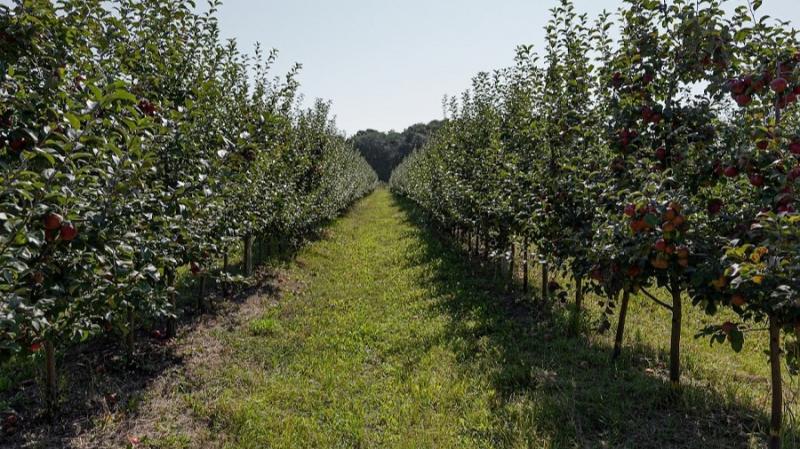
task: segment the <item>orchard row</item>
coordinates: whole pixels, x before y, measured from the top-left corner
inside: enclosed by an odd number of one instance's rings
[[[336,130],[327,103],[319,102],[307,111],[298,106],[297,66],[284,78],[273,78],[267,73],[276,56],[257,49],[254,58],[242,54],[233,42],[222,43],[215,14],[219,2],[213,1],[207,13],[197,13],[189,0],[122,0],[109,3],[97,0],[17,1],[12,7],[0,6],[0,296],[0,358],[25,357],[44,348],[49,400],[55,401],[55,353],[60,346],[112,331],[130,340],[137,323],[167,318],[174,333],[177,273],[184,268],[205,282],[216,262],[243,247],[246,271],[252,271],[252,248],[254,239],[299,240],[372,189],[378,180],[370,167]]]
[[[448,122],[426,147],[412,154],[392,175],[392,188],[422,206],[443,226],[500,256],[517,240],[537,248],[541,260],[575,280],[577,309],[587,288],[604,296],[608,314],[618,313],[617,354],[622,339],[629,296],[638,292],[671,311],[670,376],[672,387],[679,391],[682,314],[686,307],[700,307],[710,314],[730,308],[741,320],[724,323],[701,330],[715,342],[728,342],[739,351],[747,331],[768,327],[773,391],[769,447],[780,447],[782,413],[782,354],[796,368],[793,348],[800,330],[800,214],[796,212],[800,174],[800,112],[796,104],[800,89],[800,47],[794,30],[758,17],[759,1],[747,2],[728,14],[719,0],[677,1],[627,0],[616,17],[605,13],[593,21],[576,13],[570,0],[561,0],[546,28],[547,44],[541,61],[530,47],[519,47],[514,67],[477,75],[469,92],[448,101]],[[672,302],[661,300],[654,289],[664,289]],[[544,282],[544,295],[558,284]]]

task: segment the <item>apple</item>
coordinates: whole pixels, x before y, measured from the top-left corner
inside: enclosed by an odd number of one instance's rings
[[[793,168],[789,173],[787,177],[789,181],[794,181],[799,178],[800,178],[800,165],[798,165]]]
[[[739,294],[735,294],[732,298],[731,300],[731,304],[741,307],[744,306],[747,302],[743,295]]]
[[[627,273],[628,277],[633,278],[638,277],[641,273],[641,268],[637,265],[633,265],[629,267],[628,266]]]
[[[655,152],[655,156],[657,160],[663,161],[666,159],[667,155],[666,148],[662,147],[659,147]]]
[[[735,325],[730,322],[726,322],[721,325],[721,329],[726,335],[730,335],[734,330],[735,329]]]
[[[56,213],[50,213],[46,214],[43,220],[45,229],[51,231],[60,229],[63,222],[63,217]]]
[[[138,105],[139,109],[143,112],[142,113],[148,116],[154,116],[157,110],[156,106],[149,101],[147,100],[141,100]]]
[[[760,150],[764,150],[768,149],[769,145],[769,141],[767,140],[759,140],[756,144],[757,148]]]
[[[624,214],[629,217],[632,217],[636,215],[636,205],[632,204],[628,204],[624,209]]]
[[[15,152],[18,152],[22,150],[28,145],[27,141],[28,140],[23,137],[19,137],[21,138],[12,139],[9,144],[11,149]]]
[[[752,185],[756,187],[761,187],[764,185],[765,181],[764,176],[760,174],[756,173],[749,175],[749,180]]]
[[[786,79],[781,77],[774,79],[770,84],[771,89],[775,92],[779,94],[784,92],[787,88],[788,87],[788,83]]]
[[[201,268],[199,264],[195,262],[191,262],[190,267],[191,273],[196,276],[197,275],[201,272]]]
[[[723,174],[727,177],[732,178],[738,176],[739,172],[737,167],[733,166],[729,166],[724,169]]]
[[[740,94],[742,95],[737,95],[735,98],[736,103],[741,107],[745,107],[751,104],[752,102],[752,98],[750,95],[744,94]]]
[[[720,213],[722,209],[723,205],[723,204],[722,200],[718,199],[713,199],[708,202],[707,209],[709,215],[716,215]]]
[[[794,140],[789,146],[789,150],[792,154],[799,155],[800,155],[800,140]]]
[[[651,260],[651,265],[655,268],[660,270],[664,270],[668,268],[669,266],[669,261],[665,259],[657,258],[655,258]]]
[[[679,246],[676,250],[676,254],[678,258],[683,259],[688,259],[689,255],[689,248],[683,245]]]
[[[655,244],[654,245],[654,249],[661,252],[665,252],[667,247],[667,245],[666,241],[662,238],[662,239],[657,240]]]
[[[731,93],[735,95],[740,95],[746,92],[747,86],[742,80],[737,79],[733,79],[728,81],[728,87]]]
[[[677,227],[675,223],[673,222],[664,222],[662,225],[662,231],[665,233],[669,233],[675,231],[676,227]]]
[[[649,123],[652,118],[653,114],[653,112],[652,108],[648,106],[644,106],[641,111],[642,119],[643,119],[645,123]]]
[[[51,242],[55,241],[58,237],[60,233],[60,228],[57,230],[46,230],[45,233],[45,238],[47,242]]]
[[[617,89],[618,89],[622,86],[623,82],[623,78],[621,73],[619,72],[615,72],[612,76],[612,86]]]
[[[60,236],[62,240],[67,241],[71,241],[75,239],[78,235],[78,231],[74,224],[70,222],[63,222],[63,223],[60,229]]]

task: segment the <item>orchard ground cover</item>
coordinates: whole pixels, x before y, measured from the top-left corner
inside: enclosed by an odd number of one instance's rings
[[[669,333],[668,320],[644,301],[632,299],[625,353],[616,363],[608,363],[614,336],[592,332],[568,333],[569,310],[555,302],[547,307],[536,303],[537,290],[528,295],[504,292],[507,285],[493,275],[494,268],[465,259],[463,252],[433,227],[413,204],[380,189],[325,230],[326,238],[307,247],[280,272],[280,295],[253,295],[238,312],[180,341],[187,365],[155,381],[123,422],[98,431],[93,444],[137,438],[138,447],[169,448],[212,447],[246,448],[273,447],[523,448],[620,447],[653,448],[743,448],[763,446],[770,385],[762,347],[750,339],[740,355],[710,347],[705,339],[694,340],[692,333],[706,318],[694,309],[687,314],[683,375],[684,393],[678,401],[672,396],[667,379],[668,347],[663,336]],[[593,327],[601,312],[590,307],[583,327]],[[789,419],[786,446],[797,444],[795,424]]]

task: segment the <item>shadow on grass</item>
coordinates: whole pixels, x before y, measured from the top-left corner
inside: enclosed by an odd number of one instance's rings
[[[42,360],[29,358],[13,359],[0,366],[0,448],[58,448],[73,447],[72,440],[91,439],[93,428],[118,425],[118,421],[134,417],[145,393],[158,378],[183,366],[182,336],[190,335],[203,326],[211,326],[219,322],[230,323],[239,307],[253,295],[274,295],[280,287],[279,268],[292,260],[304,245],[282,245],[270,251],[265,247],[254,253],[256,272],[249,280],[212,288],[210,281],[206,296],[207,310],[201,313],[196,306],[200,294],[199,281],[186,273],[180,273],[178,280],[178,339],[165,340],[165,319],[142,322],[136,333],[135,352],[131,361],[127,359],[122,338],[110,333],[93,338],[85,342],[63,346],[57,360],[59,380],[59,402],[57,411],[52,417],[46,413],[42,396],[41,371]],[[227,273],[235,277],[242,274],[241,255],[232,253]],[[327,223],[307,237],[306,242],[324,238]],[[210,270],[209,278],[219,278],[222,270],[221,261]],[[79,447],[87,447],[85,440]]]
[[[700,382],[686,377],[681,397],[676,399],[669,388],[663,366],[650,366],[650,361],[666,359],[662,350],[642,345],[626,347],[623,357],[615,363],[610,360],[611,349],[606,339],[592,337],[593,330],[577,337],[568,334],[569,311],[563,306],[538,303],[527,297],[502,293],[504,289],[487,270],[469,261],[461,249],[444,237],[411,201],[394,196],[394,201],[414,227],[415,237],[423,241],[424,249],[405,262],[411,266],[426,264],[436,268],[422,280],[437,296],[432,305],[452,317],[445,337],[459,355],[465,374],[486,377],[497,393],[492,405],[493,425],[484,436],[502,448],[524,440],[531,447],[573,448],[727,448],[764,447],[767,418],[762,409],[703,387]],[[787,448],[800,439],[793,434],[786,436]]]

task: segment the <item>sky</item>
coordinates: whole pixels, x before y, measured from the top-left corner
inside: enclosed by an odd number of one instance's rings
[[[275,67],[275,74],[285,72],[295,61],[304,65],[300,77],[301,91],[309,102],[316,98],[331,99],[339,128],[350,134],[362,129],[401,130],[412,124],[442,118],[442,99],[444,95],[456,95],[468,88],[472,77],[480,71],[487,71],[511,65],[516,45],[532,44],[540,51],[544,44],[544,26],[549,17],[548,10],[557,0],[225,0],[218,14],[223,37],[236,39],[243,50],[250,50],[256,42],[279,51],[279,62]],[[766,0],[758,12],[800,25],[800,8],[795,0]],[[595,16],[603,10],[615,11],[621,4],[621,0],[575,0],[576,10]],[[744,4],[743,0],[728,0],[731,5]]]
[[[236,40],[243,51],[251,51],[257,42],[279,51],[279,58],[272,75],[284,75],[295,62],[304,65],[299,78],[305,104],[310,106],[317,97],[332,101],[338,127],[350,135],[367,128],[400,131],[413,124],[443,118],[442,99],[445,95],[458,95],[470,86],[471,78],[481,71],[489,71],[511,65],[517,45],[532,44],[541,55],[544,45],[544,27],[557,0],[224,0],[218,14],[223,38]],[[800,0],[765,0],[758,13],[782,19],[800,27]],[[615,11],[622,4],[622,0],[574,0],[577,11],[596,17],[602,10]],[[730,9],[745,4],[745,0],[727,0]],[[206,0],[196,0],[202,10]],[[13,0],[0,0],[0,4],[10,4]]]

